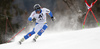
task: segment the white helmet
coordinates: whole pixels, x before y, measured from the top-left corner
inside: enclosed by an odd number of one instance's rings
[[[39,4],[35,4],[33,8],[35,9],[33,10],[41,9],[41,6]]]

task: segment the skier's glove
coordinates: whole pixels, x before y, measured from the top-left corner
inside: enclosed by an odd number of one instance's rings
[[[55,17],[51,17],[52,21],[55,21]]]

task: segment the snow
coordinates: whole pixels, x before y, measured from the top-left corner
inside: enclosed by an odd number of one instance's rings
[[[20,38],[24,36],[26,34],[21,34],[16,37],[15,39],[16,40],[10,43],[1,44],[0,47],[0,49],[100,49],[100,27],[96,27],[98,28],[86,29],[85,29],[74,31],[76,30],[72,31],[52,31],[54,32],[50,31],[46,31],[42,36],[37,39],[37,42],[33,42],[32,40],[34,36],[34,35],[30,38],[24,42],[23,43],[22,45],[19,45],[18,42],[20,39]],[[46,33],[48,32],[53,32],[51,33]]]

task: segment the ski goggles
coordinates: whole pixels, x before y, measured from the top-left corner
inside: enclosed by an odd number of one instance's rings
[[[38,9],[34,11],[38,12],[36,11],[41,11],[41,9]]]

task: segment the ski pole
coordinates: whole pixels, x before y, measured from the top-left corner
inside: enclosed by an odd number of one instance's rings
[[[28,26],[26,25],[23,29],[13,36],[7,43],[8,43],[20,33]],[[32,22],[28,23],[29,26],[33,21],[30,21]]]
[[[83,29],[84,28],[86,19],[89,12],[89,10],[88,10],[85,17],[83,25]]]
[[[99,26],[100,26],[99,23],[96,18],[92,10],[91,11],[91,12],[93,15],[98,25]]]

